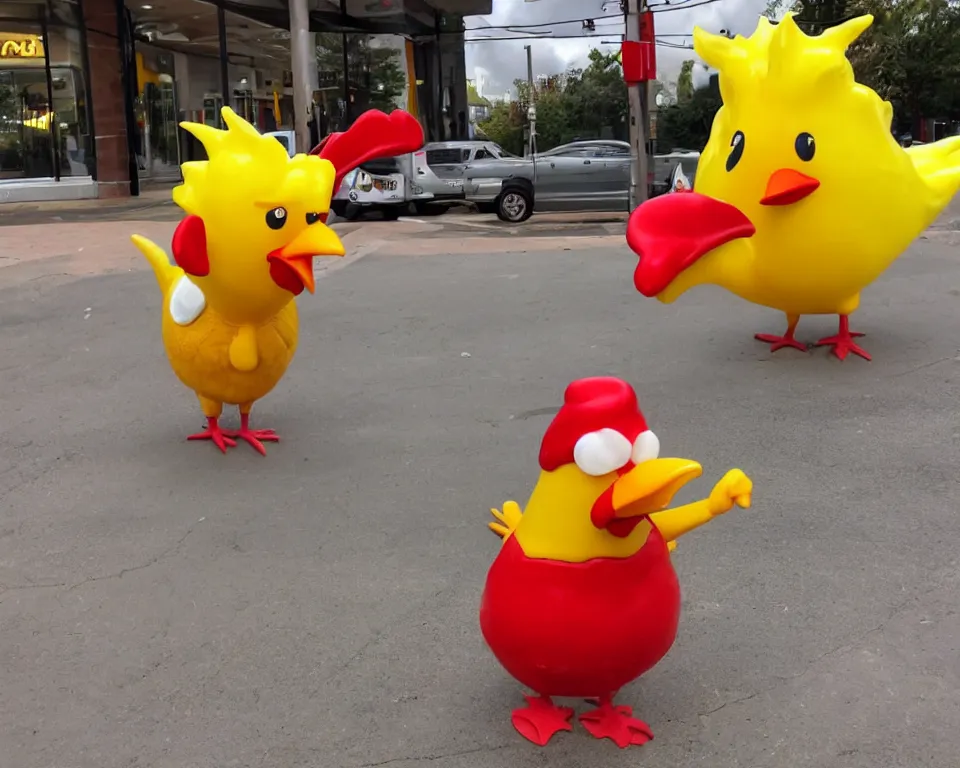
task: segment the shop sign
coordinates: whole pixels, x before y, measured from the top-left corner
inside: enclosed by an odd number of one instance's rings
[[[36,37],[29,37],[18,39],[9,39],[0,34],[0,58],[41,58],[45,56],[43,45],[40,39]]]

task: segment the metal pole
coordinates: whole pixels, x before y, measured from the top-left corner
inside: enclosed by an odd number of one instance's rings
[[[535,93],[532,60],[532,45],[525,45],[527,68],[528,98],[529,135],[528,135],[526,156],[530,157],[534,154],[536,121],[535,112]]]
[[[629,142],[631,146],[631,167],[629,197],[629,207],[631,212],[648,198],[648,164],[647,145],[648,119],[647,104],[648,83],[644,82],[636,85],[628,85]],[[626,40],[640,42],[640,15],[647,10],[646,0],[626,0]]]
[[[228,68],[227,34],[226,32],[225,11],[222,4],[217,4],[217,11],[218,34],[219,48],[220,78],[222,106],[231,106],[231,93]],[[221,116],[217,115],[221,128],[226,128]]]
[[[305,153],[312,149],[309,124],[313,114],[313,94],[318,88],[318,76],[316,54],[316,37],[310,30],[310,18],[307,0],[289,0],[290,41],[291,49],[294,103],[294,115],[297,151]]]
[[[50,64],[50,47],[51,43],[48,32],[46,9],[41,12],[41,35],[44,52],[44,67],[47,91],[47,114],[52,142],[52,160],[55,180],[59,181],[61,176],[60,135],[59,125],[60,121],[59,115],[54,112],[52,75]]]
[[[343,77],[343,94],[344,106],[342,123],[340,127],[340,131],[346,131],[351,122],[352,114],[350,95],[350,82],[348,38],[347,33],[341,34],[342,55]]]

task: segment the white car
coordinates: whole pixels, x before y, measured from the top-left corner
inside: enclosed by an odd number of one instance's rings
[[[356,218],[366,210],[377,210],[387,219],[395,219],[407,211],[411,205],[420,213],[436,203],[449,204],[463,199],[463,182],[439,179],[428,164],[425,149],[394,157],[371,160],[346,175],[331,202],[331,208],[335,215],[350,220]],[[276,131],[265,134],[278,140],[292,157],[295,153],[295,131]]]

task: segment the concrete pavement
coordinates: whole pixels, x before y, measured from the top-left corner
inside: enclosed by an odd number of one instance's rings
[[[286,380],[253,411],[256,424],[276,428],[285,439],[263,459],[243,446],[222,457],[212,446],[182,441],[203,420],[191,395],[176,382],[162,354],[157,286],[117,230],[95,249],[88,225],[47,227],[47,251],[79,246],[62,271],[49,254],[0,269],[0,357],[4,438],[0,448],[0,763],[5,768],[188,768],[556,767],[954,768],[960,748],[959,486],[960,430],[956,406],[960,369],[955,329],[960,293],[959,233],[947,218],[867,292],[853,323],[876,360],[839,363],[824,352],[768,354],[751,333],[781,330],[781,317],[704,288],[669,307],[638,297],[630,282],[635,261],[618,237],[431,236],[421,223],[364,225],[350,245],[364,256],[320,279],[316,295],[302,300],[302,345]],[[600,373],[631,380],[665,453],[696,458],[706,473],[680,500],[702,496],[731,465],[743,467],[756,481],[755,503],[683,538],[675,558],[685,597],[679,640],[665,662],[619,696],[652,725],[655,742],[624,752],[577,729],[538,751],[513,732],[508,715],[522,695],[484,648],[477,627],[478,596],[498,543],[485,527],[490,506],[526,497],[536,478],[539,441],[569,380]],[[803,320],[804,340],[834,332],[833,318]]]

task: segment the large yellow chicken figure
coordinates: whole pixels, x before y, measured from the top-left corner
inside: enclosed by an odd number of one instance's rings
[[[398,111],[388,115],[374,111],[363,114],[347,132],[333,135],[319,156],[298,154],[291,159],[279,141],[262,134],[227,107],[222,110],[226,131],[193,122],[181,124],[203,144],[209,160],[183,164],[184,183],[173,191],[174,200],[187,214],[173,236],[173,266],[162,248],[138,234],[132,240],[152,265],[163,296],[162,335],[168,358],[177,377],[197,394],[208,427],[188,440],[211,440],[223,453],[240,438],[265,455],[264,442],[279,440],[274,430],[250,428],[249,419],[252,405],[271,391],[285,373],[297,347],[299,322],[294,298],[305,289],[314,292],[314,257],[345,255],[340,239],[326,224],[331,198],[343,174],[372,157],[413,151],[423,145],[422,127],[410,114]],[[239,406],[240,429],[225,429],[218,423],[225,403]]]
[[[839,332],[816,343],[829,346],[841,360],[851,352],[870,360],[869,354],[855,341],[847,320],[859,305],[861,291],[876,279],[945,208],[960,187],[960,136],[904,150],[892,136],[892,106],[856,80],[845,49],[872,24],[872,16],[857,17],[813,37],[802,33],[790,13],[776,26],[763,17],[752,37],[731,39],[694,30],[694,47],[701,59],[718,70],[722,103],[700,161],[693,192],[664,195],[636,208],[628,224],[628,244],[640,257],[634,284],[643,295],[669,303],[694,286],[716,283],[748,301],[783,311],[788,318],[785,335],[756,334],[774,350],[784,347],[807,348],[793,336],[801,314],[839,314]]]
[[[554,704],[553,697],[595,698],[596,708],[581,715],[579,720],[594,737],[611,739],[620,746],[641,745],[653,737],[648,725],[633,716],[630,707],[612,702],[619,689],[653,667],[671,648],[677,632],[680,609],[680,589],[668,552],[675,539],[733,508],[751,505],[752,482],[741,470],[731,470],[715,486],[708,499],[671,509],[665,509],[679,489],[702,472],[699,463],[686,459],[659,457],[660,441],[649,428],[630,384],[612,377],[577,380],[567,388],[564,405],[546,431],[540,449],[540,477],[524,511],[509,501],[490,526],[504,542],[489,572],[479,613],[483,637],[506,670],[535,694],[526,696],[528,706],[513,711],[512,722],[521,735],[542,746],[558,731],[571,731],[572,709]]]

